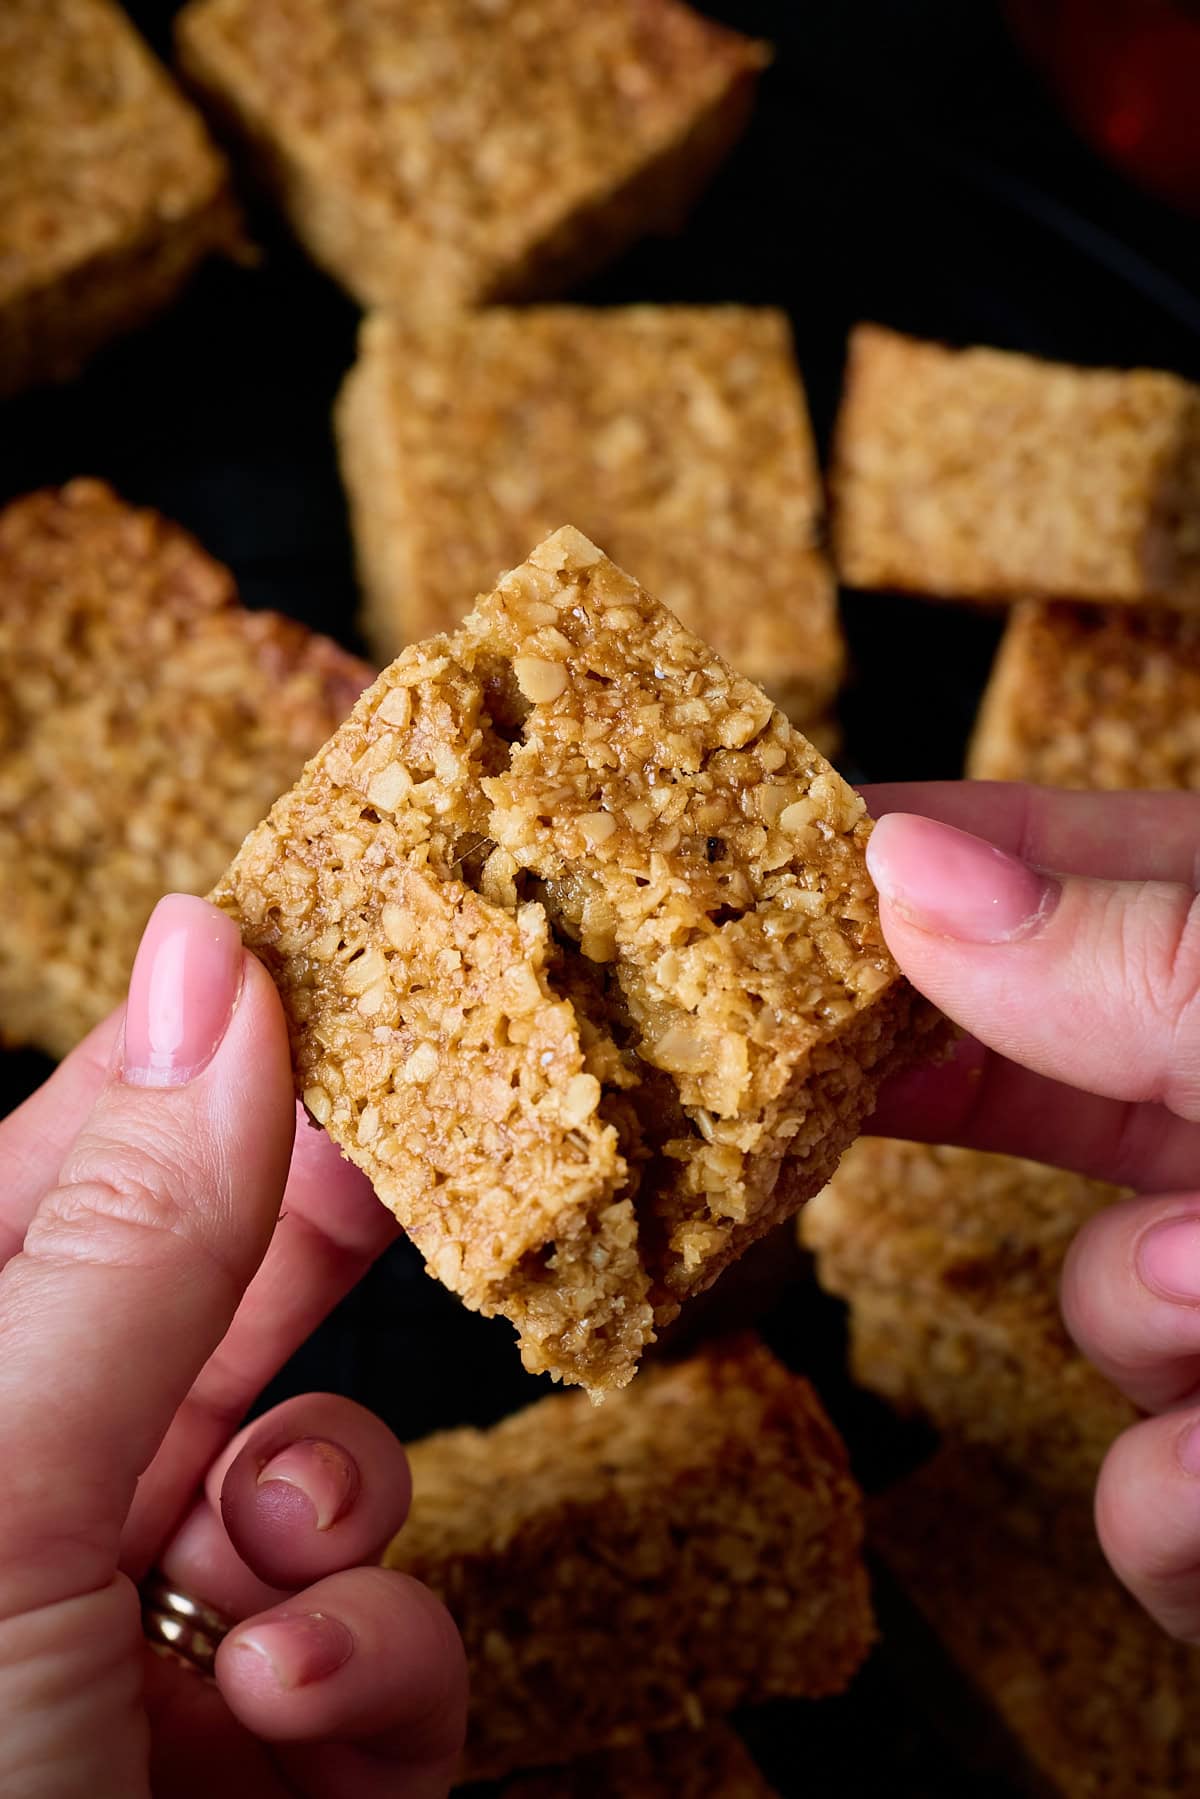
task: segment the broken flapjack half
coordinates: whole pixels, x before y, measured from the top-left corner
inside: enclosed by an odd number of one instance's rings
[[[369,1176],[441,1280],[473,1307],[515,1323],[525,1365],[600,1391],[626,1383],[652,1334],[748,1246],[821,1186],[872,1106],[882,1076],[932,1048],[942,1021],[904,982],[883,943],[864,853],[869,826],[861,800],[770,702],[576,531],[558,530],[482,599],[457,632],[411,646],[384,673],[243,848],[215,894],[277,981],[288,1013],[298,1084],[311,1113]]]

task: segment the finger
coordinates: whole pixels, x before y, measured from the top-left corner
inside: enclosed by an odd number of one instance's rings
[[[1192,1193],[1127,1201],[1098,1213],[1085,1225],[1071,1246],[1062,1274],[1062,1302],[1067,1325],[1085,1355],[1140,1408],[1159,1412],[1191,1398],[1200,1388],[1200,1195]]]
[[[868,845],[868,863],[881,896],[881,921],[889,946],[914,984],[994,1051],[1043,1075],[1117,1100],[1159,1103],[1192,1122],[1200,1116],[1200,901],[1183,885],[1049,877],[964,831],[910,815],[892,814],[878,823]]]
[[[1148,879],[1200,886],[1200,796],[1181,792],[1076,792],[1017,783],[962,781],[873,785],[862,788],[869,814],[875,819],[897,812],[921,815],[975,834],[1025,862],[1061,873],[1121,880]]]
[[[0,1275],[0,1438],[21,1445],[21,1462],[5,1464],[3,1558],[0,1562],[0,1616],[107,1585],[134,1486],[202,1365],[224,1333],[269,1239],[290,1156],[294,1119],[286,1029],[278,997],[262,966],[244,952],[234,924],[202,901],[174,895],[160,904],[148,925],[131,980],[121,1061],[64,1159],[58,1186],[40,1203],[19,1252]]]
[[[339,1799],[350,1790],[363,1799],[442,1799],[453,1775],[465,1732],[466,1668],[462,1645],[448,1612],[430,1592],[409,1577],[383,1568],[358,1568],[329,1577],[284,1604],[254,1618],[226,1637],[218,1653],[215,1676],[230,1710],[255,1736],[280,1745],[304,1745],[303,1751],[284,1752],[284,1764],[302,1792],[316,1799]]]
[[[118,1008],[77,1045],[40,1088],[0,1123],[0,1268],[20,1248],[29,1222],[41,1198],[55,1182],[66,1149],[90,1111],[108,1075],[120,1037],[124,1008]]]
[[[1168,1632],[1189,1642],[1200,1642],[1200,1411],[1192,1409],[1145,1420],[1124,1433],[1112,1446],[1101,1470],[1096,1499],[1096,1524],[1102,1545],[1118,1577]]]
[[[338,1395],[311,1394],[286,1401],[240,1432],[209,1470],[203,1491],[180,1530],[158,1560],[168,1580],[234,1618],[242,1618],[331,1573],[376,1560],[407,1518],[411,1486],[404,1449],[384,1424],[364,1408]]]
[[[923,1065],[893,1077],[882,1089],[867,1129],[870,1133],[1009,1154],[1065,1168],[1115,1185],[1165,1193],[1192,1184],[1200,1171],[1200,1126],[1177,1118],[1161,1105],[1121,1101],[1086,1093],[1018,1066],[967,1035],[958,1040],[946,1062]]]
[[[283,1206],[266,1255],[245,1294],[227,1334],[203,1368],[138,1489],[123,1541],[122,1563],[135,1579],[142,1576],[165,1538],[178,1526],[182,1507],[190,1502],[198,1474],[221,1453],[259,1392],[400,1231],[362,1174],[342,1158],[333,1142],[300,1112]]]

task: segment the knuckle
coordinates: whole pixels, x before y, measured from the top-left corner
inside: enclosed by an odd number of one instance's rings
[[[167,1148],[123,1143],[118,1150],[105,1149],[83,1156],[65,1169],[58,1185],[43,1199],[25,1235],[24,1254],[35,1261],[83,1262],[110,1267],[158,1268],[183,1273],[200,1266],[226,1283],[236,1285],[234,1271],[223,1258],[208,1226],[207,1208],[197,1200],[195,1185],[183,1179]]]
[[[1159,1035],[1164,1048],[1158,1060],[1160,1072],[1154,1095],[1185,1116],[1200,1108],[1200,898],[1179,887],[1146,883],[1131,905],[1115,888],[1109,903],[1120,910],[1111,940],[1115,945],[1116,972],[1123,992],[1141,1020]]]
[[[1168,954],[1166,988],[1170,1014],[1178,1019],[1195,1010],[1200,990],[1200,896],[1192,896],[1185,901],[1177,901],[1168,913],[1167,932],[1167,950]]]

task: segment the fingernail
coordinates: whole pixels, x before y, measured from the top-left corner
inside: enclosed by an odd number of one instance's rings
[[[160,900],[146,926],[131,975],[124,1030],[123,1077],[126,1083],[146,1087],[182,1086],[204,1070],[218,1049],[228,1027],[241,986],[244,950],[235,921],[200,899],[175,894]]]
[[[338,1620],[319,1613],[277,1616],[240,1632],[231,1640],[233,1647],[259,1659],[259,1665],[279,1689],[292,1690],[324,1679],[344,1665],[354,1651],[354,1638],[346,1626]]]
[[[1189,1216],[1169,1219],[1154,1226],[1142,1237],[1137,1250],[1138,1271],[1144,1284],[1161,1297],[1179,1303],[1200,1304],[1200,1218]]]
[[[928,933],[967,943],[1002,945],[1032,934],[1051,913],[1060,893],[1059,884],[994,846],[953,827],[913,815],[889,814],[874,827],[867,849],[868,868],[881,895],[911,924]]]
[[[316,1531],[325,1531],[348,1510],[359,1490],[359,1473],[355,1461],[338,1444],[318,1439],[301,1439],[291,1444],[269,1460],[258,1475],[257,1484],[260,1489],[275,1482],[304,1496],[314,1513]]]

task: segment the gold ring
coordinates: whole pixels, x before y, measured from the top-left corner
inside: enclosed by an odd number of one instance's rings
[[[212,1678],[217,1649],[234,1622],[214,1609],[170,1586],[163,1576],[154,1571],[144,1583],[141,1592],[143,1634],[154,1651],[175,1658],[208,1678]]]

